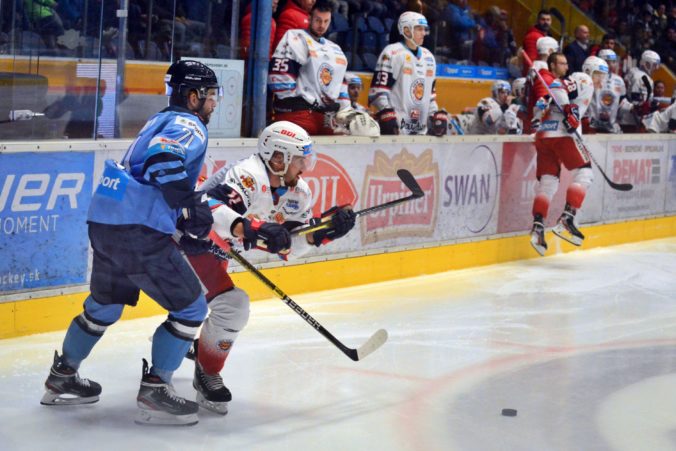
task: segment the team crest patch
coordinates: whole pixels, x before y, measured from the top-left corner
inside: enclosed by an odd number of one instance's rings
[[[424,79],[416,79],[411,85],[410,91],[412,100],[417,103],[419,103],[422,101],[424,94],[424,87],[425,89]]]
[[[333,69],[328,63],[324,63],[320,65],[318,72],[318,79],[323,86],[328,86],[331,82],[333,78]]]
[[[602,104],[606,106],[610,106],[613,104],[615,97],[612,92],[606,91],[602,91],[601,94],[601,100]]]
[[[285,222],[284,217],[284,216],[281,212],[277,212],[274,216],[273,220],[279,224],[283,224]]]
[[[233,342],[232,341],[220,340],[217,345],[220,351],[229,351],[231,348]]]
[[[240,178],[243,186],[247,189],[253,189],[255,185],[255,183],[252,177],[242,175]]]

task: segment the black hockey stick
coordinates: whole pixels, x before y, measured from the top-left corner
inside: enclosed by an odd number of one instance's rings
[[[424,197],[425,194],[411,173],[405,169],[398,169],[397,174],[402,182],[412,193],[411,195],[398,199],[374,206],[355,212],[355,216],[357,217],[369,214],[389,208],[404,202]],[[321,222],[317,224],[296,229],[291,232],[292,236],[298,234],[303,235],[322,229],[327,228],[331,226],[331,218],[329,215]]]
[[[326,338],[346,355],[354,361],[362,360],[367,356],[382,346],[388,338],[388,333],[384,328],[377,331],[360,347],[356,349],[349,348],[335,337],[316,320],[263,274],[236,250],[232,248],[219,237],[213,230],[210,234],[211,240],[219,247],[227,252],[230,256],[251,273],[271,290],[288,306],[316,330]]]
[[[614,183],[606,174],[591,152],[584,143],[582,137],[576,129],[574,132],[577,144],[582,148],[585,153],[595,165],[611,188],[620,191],[629,191],[633,189],[633,185],[628,183]],[[545,81],[539,71],[535,71],[536,75],[547,91],[551,99],[551,100],[561,113],[565,115],[563,109],[552,94],[550,88]],[[532,66],[532,62],[526,53],[522,52],[524,58],[530,66]]]

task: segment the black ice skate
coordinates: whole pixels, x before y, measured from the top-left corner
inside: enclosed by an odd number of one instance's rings
[[[178,396],[175,392],[174,387],[157,376],[150,374],[147,361],[143,358],[143,375],[137,399],[138,412],[135,419],[136,424],[149,425],[193,425],[198,423],[197,413],[199,409],[198,404]]]
[[[531,232],[531,236],[530,241],[533,247],[541,256],[545,255],[547,248],[547,244],[545,240],[545,233],[544,223],[543,219],[541,215],[535,215],[533,225]]]
[[[199,340],[200,339],[194,339],[192,344],[191,347],[186,354],[185,358],[189,359],[190,360],[195,361]]]
[[[81,379],[77,371],[64,363],[63,358],[59,356],[57,351],[55,351],[53,364],[50,370],[50,374],[45,382],[46,391],[41,400],[41,404],[46,405],[68,405],[89,404],[97,402],[102,389],[98,383],[85,379]]]
[[[220,374],[210,375],[205,373],[200,364],[196,360],[195,365],[195,372],[193,382],[193,387],[197,390],[196,401],[201,407],[219,414],[224,415],[228,413],[227,405],[232,398],[231,393],[228,388],[224,385],[222,378]]]
[[[552,230],[556,235],[572,244],[576,246],[580,246],[585,238],[583,234],[579,230],[574,222],[576,210],[569,205],[567,203],[564,210],[556,225]]]

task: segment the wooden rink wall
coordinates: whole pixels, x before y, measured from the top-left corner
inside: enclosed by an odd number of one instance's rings
[[[338,192],[349,191],[359,195],[358,209],[375,204],[368,197],[370,183],[377,183],[397,165],[409,168],[424,188],[433,190],[431,204],[437,217],[424,219],[429,223],[427,236],[418,229],[407,236],[406,226],[383,227],[379,241],[369,240],[368,222],[376,215],[360,218],[354,231],[344,239],[338,240],[297,264],[253,260],[268,277],[290,295],[379,282],[440,272],[539,257],[529,245],[530,199],[514,199],[514,193],[525,193],[531,185],[535,167],[527,162],[534,160],[531,137],[469,136],[465,137],[384,137],[378,138],[318,137],[316,147],[322,167],[318,169],[325,180],[342,180]],[[624,206],[621,195],[609,189],[598,173],[581,215],[582,229],[586,237],[582,250],[605,246],[676,236],[676,139],[669,135],[626,135],[585,138],[610,178],[633,177],[625,180],[636,184],[634,204],[649,195],[662,198],[652,201],[658,208],[623,215],[612,209]],[[75,286],[0,292],[0,339],[65,329],[73,317],[80,313],[88,288],[84,282]],[[453,171],[493,175],[501,182],[492,195],[495,218],[502,205],[508,217],[521,218],[506,228],[490,228],[478,235],[449,232],[458,222],[471,220],[489,209],[466,210],[460,217],[447,218],[466,208],[447,199],[451,177],[458,177]],[[104,158],[117,158],[129,144],[128,140],[0,144],[0,187],[4,178],[3,157],[25,154],[48,157],[47,151],[96,156],[94,174],[87,174],[95,187]],[[255,139],[211,140],[208,154],[212,156],[211,163],[224,164],[254,151]],[[234,272],[232,276],[236,284],[249,293],[252,300],[269,299],[274,297],[259,281],[246,272]],[[142,296],[137,307],[125,309],[123,320],[166,313],[155,302]],[[322,191],[331,192],[331,184],[319,189],[319,178],[307,175],[314,192],[320,192],[316,202],[319,209],[338,203],[341,198],[324,199]],[[555,237],[549,232],[547,237],[550,244],[549,254],[579,250]],[[511,191],[510,197],[502,195],[506,185],[515,183],[513,174],[522,172],[520,185]],[[476,149],[492,150],[499,161],[486,163]],[[561,201],[559,196],[553,205],[549,223],[556,219]],[[645,168],[646,178],[636,161],[652,162],[653,166]],[[470,168],[472,159],[481,161],[475,169]],[[409,214],[398,209],[393,216]]]

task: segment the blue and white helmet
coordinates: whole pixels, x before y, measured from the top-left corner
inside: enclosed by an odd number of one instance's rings
[[[312,141],[308,133],[300,126],[287,121],[279,121],[273,123],[264,129],[259,136],[257,145],[258,153],[269,170],[275,175],[282,176],[286,173],[293,157],[311,157],[313,153],[312,148]],[[270,166],[270,160],[275,152],[281,152],[284,156],[284,167],[283,171],[274,171]]]
[[[429,25],[427,19],[421,14],[410,11],[402,13],[398,20],[398,30],[401,35],[406,37],[403,29],[408,28],[412,34],[415,26],[422,26],[426,29],[426,33],[429,33]]]
[[[493,84],[491,89],[492,97],[497,100],[499,91],[506,91],[510,95],[512,91],[511,86],[507,81],[501,80],[496,80]]]
[[[598,53],[598,57],[604,60],[608,63],[617,61],[617,54],[611,49],[600,49]]]
[[[363,86],[363,83],[360,77],[356,73],[350,72],[346,72],[344,78],[348,86],[351,85],[356,85]]]

